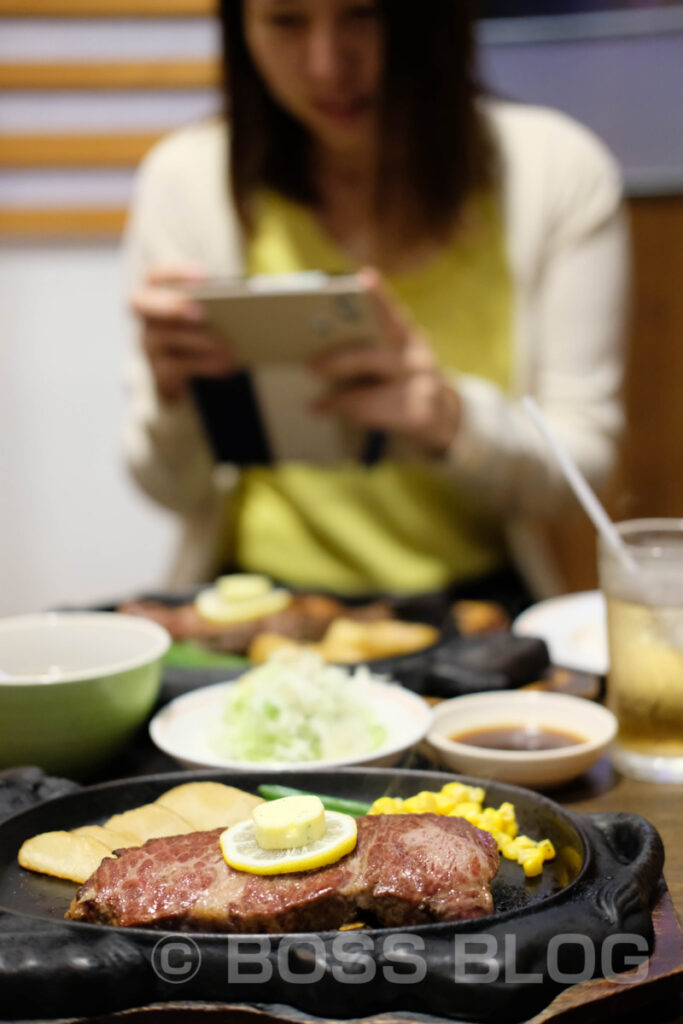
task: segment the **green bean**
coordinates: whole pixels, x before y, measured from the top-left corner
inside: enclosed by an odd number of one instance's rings
[[[267,800],[273,800],[291,796],[317,796],[327,810],[348,814],[355,817],[363,816],[369,812],[371,804],[365,802],[319,794],[314,794],[293,788],[274,784],[265,784],[258,787],[259,794]]]

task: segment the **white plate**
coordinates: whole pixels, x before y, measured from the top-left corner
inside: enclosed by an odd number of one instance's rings
[[[602,675],[606,674],[609,664],[605,604],[603,594],[598,590],[583,592],[545,600],[524,611],[513,623],[511,631],[517,635],[539,637],[546,642],[552,663],[558,666]]]
[[[356,755],[343,759],[300,762],[260,762],[223,759],[212,751],[207,740],[217,720],[223,715],[228,694],[240,681],[236,680],[202,688],[175,699],[156,714],[150,723],[150,735],[156,746],[183,766],[189,768],[219,767],[240,770],[255,770],[266,767],[269,771],[303,770],[358,765],[390,766],[396,764],[404,753],[423,738],[431,722],[430,708],[419,696],[396,684],[372,680],[364,684],[367,704],[388,733],[382,746],[365,755]]]

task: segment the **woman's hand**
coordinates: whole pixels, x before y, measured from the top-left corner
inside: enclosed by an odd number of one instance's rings
[[[168,402],[175,402],[187,396],[190,380],[195,377],[216,377],[225,375],[236,369],[228,344],[211,333],[206,323],[203,309],[179,287],[202,279],[203,273],[192,267],[150,269],[143,285],[134,292],[130,300],[131,309],[143,320],[142,344],[150,364],[159,397]]]
[[[383,346],[357,345],[338,345],[320,354],[309,364],[312,371],[330,384],[330,392],[314,404],[314,411],[344,419],[360,427],[405,435],[431,452],[440,453],[447,449],[456,435],[460,419],[460,401],[456,390],[443,378],[429,344],[391,298],[376,271],[366,268],[360,275],[374,302],[384,342]]]

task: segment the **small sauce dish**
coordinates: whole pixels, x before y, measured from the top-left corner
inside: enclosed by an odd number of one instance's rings
[[[462,773],[540,789],[547,789],[569,781],[586,771],[605,753],[617,732],[617,719],[607,708],[583,698],[541,691],[513,691],[473,694],[444,701],[433,709],[432,723],[425,737],[431,753],[441,765]]]

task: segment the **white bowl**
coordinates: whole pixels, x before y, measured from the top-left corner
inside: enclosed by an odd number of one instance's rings
[[[157,713],[150,723],[150,735],[156,746],[181,765],[188,768],[220,767],[236,770],[256,770],[260,768],[275,771],[311,770],[356,765],[391,766],[397,763],[406,751],[422,740],[431,722],[431,709],[419,696],[396,684],[374,680],[364,683],[367,706],[386,729],[387,734],[384,744],[369,753],[336,760],[325,759],[302,762],[264,762],[224,759],[211,750],[207,738],[216,721],[223,715],[228,694],[240,681],[236,680],[202,688],[177,698]]]
[[[578,776],[591,767],[607,749],[617,733],[617,723],[614,715],[604,707],[583,698],[540,691],[513,691],[506,693],[485,693],[459,697],[445,701],[433,709],[432,722],[426,738],[432,753],[442,765],[462,773],[542,789],[559,785]],[[581,737],[584,742],[547,750],[513,751],[479,747],[452,740],[450,736],[487,728],[518,725],[561,731]]]

